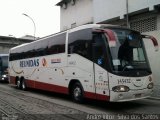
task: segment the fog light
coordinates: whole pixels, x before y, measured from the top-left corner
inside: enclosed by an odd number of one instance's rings
[[[147,87],[148,89],[152,89],[154,85],[153,83],[149,83]]]
[[[120,85],[118,86],[116,86],[111,89],[115,92],[128,92],[130,90],[128,86]]]
[[[148,78],[151,83],[152,81],[152,77],[150,75],[149,78]]]

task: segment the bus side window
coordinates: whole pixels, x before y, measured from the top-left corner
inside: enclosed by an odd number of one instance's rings
[[[104,62],[104,57],[103,50],[101,49],[103,49],[101,45],[96,45],[98,46],[94,46],[94,50],[95,54],[94,52],[95,56],[94,54],[95,62],[96,63],[101,66],[103,66]]]
[[[91,48],[92,37],[92,33],[91,29],[87,29],[83,30],[80,30],[75,32],[69,33],[68,50],[68,54],[74,54],[74,53],[79,55],[90,60],[91,60],[92,49]]]
[[[105,39],[103,39],[103,35],[101,34],[94,34],[93,37],[93,59],[94,57],[93,61],[100,66],[104,68],[106,68],[107,64],[107,57],[106,46]]]
[[[65,51],[65,45],[66,37],[66,33],[62,33],[62,34],[57,35],[50,38],[48,45],[47,55],[48,53],[48,55],[53,54],[64,53]]]

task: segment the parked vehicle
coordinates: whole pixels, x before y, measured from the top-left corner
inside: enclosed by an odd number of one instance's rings
[[[7,82],[8,82],[8,56],[10,55],[6,54],[0,54],[0,81]]]

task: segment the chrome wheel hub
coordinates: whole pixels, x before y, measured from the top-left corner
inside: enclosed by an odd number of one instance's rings
[[[74,95],[76,98],[80,96],[81,96],[81,89],[78,87],[74,89]]]

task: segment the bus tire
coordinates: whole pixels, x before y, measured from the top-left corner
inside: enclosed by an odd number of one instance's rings
[[[82,85],[78,82],[76,82],[73,86],[71,91],[71,95],[74,102],[81,103],[85,102],[84,101],[84,91]]]
[[[21,86],[22,90],[25,90],[23,91],[27,90],[27,88],[26,83],[24,78],[22,78],[21,82]]]
[[[21,81],[18,77],[17,79],[16,86],[18,89],[21,89]]]

